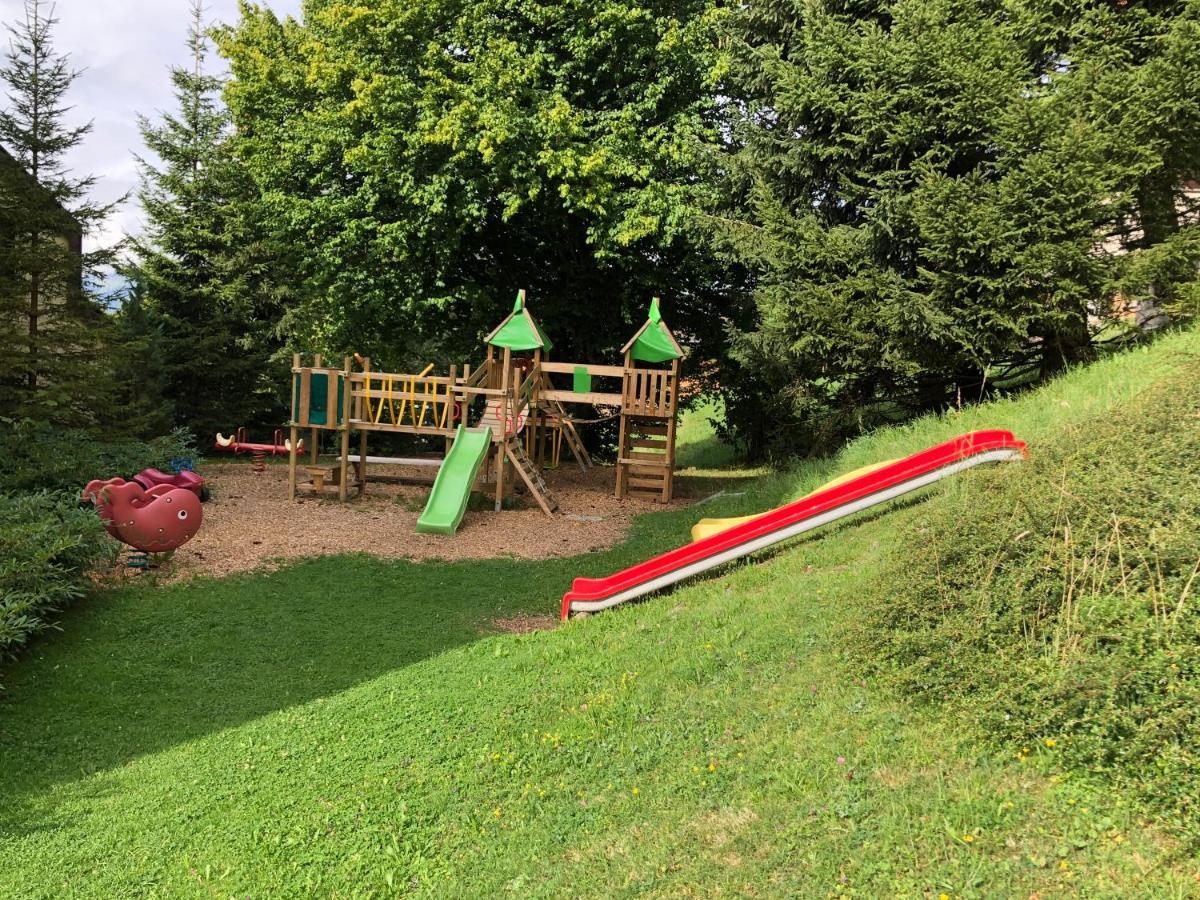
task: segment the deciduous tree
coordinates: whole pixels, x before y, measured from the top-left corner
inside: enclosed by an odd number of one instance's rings
[[[478,338],[503,318],[517,288],[528,288],[531,309],[556,343],[559,356],[610,359],[642,320],[650,296],[661,295],[670,325],[704,357],[720,345],[731,310],[723,308],[722,269],[696,241],[688,222],[699,189],[700,146],[715,138],[715,112],[710,102],[721,12],[711,0],[660,0],[652,3],[582,0],[384,0],[358,4],[318,1],[305,4],[305,22],[280,21],[266,9],[243,3],[241,22],[220,39],[235,76],[227,91],[242,152],[270,210],[291,244],[304,249],[297,274],[310,292],[290,323],[297,345],[337,353],[356,349],[398,367],[444,354],[460,362],[479,350]]]

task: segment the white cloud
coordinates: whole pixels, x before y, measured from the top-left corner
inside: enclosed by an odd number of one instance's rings
[[[187,61],[185,44],[190,8],[189,0],[56,0],[55,15],[60,20],[53,38],[58,52],[69,54],[74,68],[85,70],[68,95],[74,108],[69,117],[71,124],[93,121],[93,131],[68,159],[74,173],[96,175],[100,180],[94,192],[96,201],[111,202],[132,191],[136,185],[134,154],[142,151],[136,120],[138,112],[153,117],[157,111],[173,108],[167,68]],[[141,216],[135,199],[130,199],[114,214],[104,234],[92,238],[101,244],[141,229]],[[238,0],[206,0],[206,16],[210,23],[235,21]],[[0,22],[13,23],[23,17],[24,0],[0,0]],[[266,4],[282,15],[299,15],[301,0],[268,0]],[[220,66],[220,61],[214,56],[210,64]],[[6,33],[2,49],[8,50]]]

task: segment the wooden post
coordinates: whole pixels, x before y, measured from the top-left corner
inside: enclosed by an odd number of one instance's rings
[[[632,376],[632,361],[631,354],[626,352],[624,362],[624,371],[622,383],[622,401],[619,425],[618,459],[616,476],[615,495],[618,499],[625,497],[628,472],[628,466],[621,461],[627,453],[626,444],[626,439],[629,426],[627,410],[630,405],[630,396]]]
[[[295,424],[291,424],[290,429],[289,466],[288,495],[289,502],[296,498],[297,479],[297,460],[298,456],[297,445],[299,431]]]
[[[367,467],[366,458],[368,451],[368,430],[361,427],[359,441],[359,454],[360,458],[357,469],[360,488],[359,495],[365,495],[367,484]],[[358,399],[358,418],[362,423],[370,420],[369,408],[364,395]],[[363,357],[362,364],[364,375],[370,374],[371,369],[371,361],[369,357]],[[366,393],[366,381],[364,377],[363,393]]]
[[[311,466],[316,466],[320,441],[319,433],[314,427],[310,437],[307,442],[313,445],[308,448],[308,463]],[[320,368],[320,354],[318,353],[312,357],[312,368]],[[308,379],[308,392],[312,393],[312,375]],[[326,412],[327,417],[330,413]]]
[[[680,363],[679,359],[673,359],[669,382],[669,388],[670,392],[668,410],[670,417],[668,421],[667,432],[666,462],[667,468],[664,486],[663,503],[669,503],[673,496],[673,485],[675,466],[675,449],[677,421]]]
[[[445,388],[445,427],[455,432],[457,424],[464,424],[453,421],[454,410],[456,399],[456,392],[457,366],[452,364],[449,368],[448,382]],[[448,455],[454,439],[447,434],[445,441],[445,448]]]
[[[347,500],[349,465],[348,461],[350,438],[350,422],[352,407],[352,386],[350,380],[352,360],[348,355],[344,360],[342,381],[343,387],[342,418],[340,424],[339,499],[342,503]]]
[[[498,426],[501,432],[497,457],[497,472],[495,498],[495,511],[500,513],[505,492],[505,469],[507,465],[507,424],[510,411],[509,402],[512,374],[511,350],[506,347],[503,354],[500,388],[503,393],[498,400]]]
[[[310,416],[310,409],[311,369],[303,367],[294,376],[299,381],[297,394],[298,408],[293,417],[293,423],[302,426],[306,426]]]

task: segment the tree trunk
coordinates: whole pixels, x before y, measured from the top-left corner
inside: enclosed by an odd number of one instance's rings
[[[1179,221],[1175,198],[1175,182],[1172,172],[1159,172],[1144,179],[1139,183],[1136,196],[1142,230],[1141,247],[1150,247],[1162,242],[1178,231]],[[1161,285],[1153,283],[1146,286],[1146,296],[1138,302],[1135,314],[1135,324],[1140,330],[1151,331],[1159,329],[1169,324],[1168,315],[1158,303],[1158,299],[1161,294]]]
[[[1085,361],[1091,357],[1092,353],[1091,337],[1089,333],[1086,318],[1082,318],[1077,322],[1045,335],[1042,346],[1041,375],[1045,377],[1058,373],[1073,364]]]
[[[37,391],[38,383],[39,331],[40,305],[40,292],[41,286],[39,274],[35,272],[30,274],[30,287],[28,319],[29,344],[30,356],[27,377],[28,387],[31,393]],[[36,237],[33,242],[36,251]]]

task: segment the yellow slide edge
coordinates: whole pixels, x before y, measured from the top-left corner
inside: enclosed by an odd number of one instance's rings
[[[725,518],[705,518],[696,523],[691,530],[691,538],[693,543],[704,539],[757,518],[762,513],[748,516]],[[890,465],[897,460],[888,460],[883,462],[864,466],[842,475],[834,479],[805,495],[806,497],[837,486]]]

